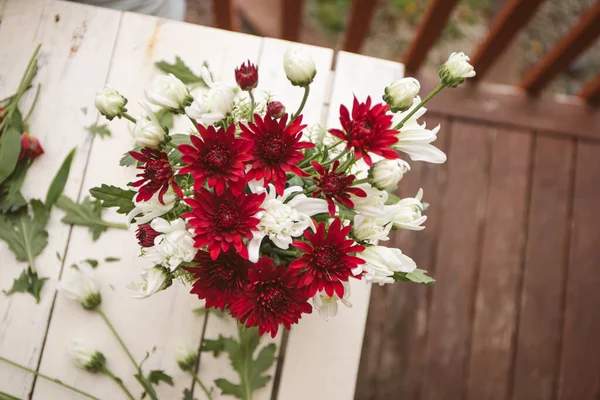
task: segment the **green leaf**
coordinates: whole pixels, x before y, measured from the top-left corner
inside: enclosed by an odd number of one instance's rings
[[[178,146],[181,144],[187,144],[191,145],[191,141],[190,136],[189,134],[174,134],[172,135],[171,136],[171,143],[172,143]]]
[[[107,222],[101,219],[102,208],[99,200],[92,201],[88,196],[79,204],[64,196],[61,196],[56,203],[57,207],[66,212],[65,218],[63,216],[62,222],[75,225],[88,227],[92,235],[94,241],[98,239],[101,233],[105,232],[110,227],[122,229],[126,229],[126,226]]]
[[[49,209],[53,205],[62,193],[66,184],[69,174],[72,161],[75,154],[76,148],[73,148],[66,157],[49,187],[46,198],[46,205]]]
[[[19,134],[23,133],[25,131],[23,122],[23,118],[21,113],[17,106],[13,112],[10,120],[7,124],[8,128],[12,127],[13,128],[19,132]]]
[[[148,376],[148,381],[152,384],[157,385],[161,382],[164,382],[169,385],[172,386],[174,385],[173,378],[165,373],[164,371],[160,370],[151,370]]]
[[[20,192],[23,183],[26,176],[26,173],[31,163],[25,160],[21,162],[18,162],[16,167],[12,174],[0,185],[0,213],[6,214],[4,213],[14,212],[27,205],[26,201]]]
[[[0,183],[4,182],[12,173],[16,168],[21,149],[21,141],[20,139],[21,133],[11,126],[0,137]]]
[[[252,393],[259,388],[264,387],[271,378],[269,375],[263,375],[273,364],[275,360],[276,345],[272,343],[262,348],[255,359],[254,354],[258,347],[260,339],[256,328],[247,328],[240,326],[238,327],[239,337],[239,342],[230,337],[222,339],[225,350],[228,354],[232,366],[239,376],[240,381],[239,385],[226,379],[219,379],[215,380],[215,384],[221,389],[222,394],[234,396],[242,400],[252,398]]]
[[[397,281],[399,280],[412,282],[426,285],[435,283],[434,279],[426,275],[427,271],[418,268],[413,271],[409,273],[395,272],[393,278]]]
[[[202,78],[202,77],[195,75],[187,65],[183,61],[180,57],[176,56],[175,63],[171,64],[163,60],[155,63],[155,66],[162,71],[166,73],[171,73],[179,79],[185,84],[199,83],[206,87],[206,84]]]
[[[168,110],[166,109],[160,109],[159,111],[155,113],[159,123],[164,127],[171,129],[173,128],[174,120],[173,121],[174,114]]]
[[[133,202],[133,197],[135,196],[135,192],[131,190],[120,189],[119,187],[102,184],[101,186],[90,189],[90,193],[93,197],[102,202],[101,205],[105,208],[118,207],[117,212],[121,214],[128,214],[135,206]]]
[[[117,262],[120,261],[120,258],[114,257],[106,257],[104,260],[104,261],[109,263],[113,262]]]
[[[106,138],[111,136],[112,134],[108,127],[108,124],[104,124],[100,125],[99,126],[97,122],[93,124],[84,128],[93,135],[102,138]]]
[[[221,335],[219,335],[218,339],[203,339],[201,347],[201,351],[208,352],[212,352],[214,357],[218,357],[225,349],[225,338]]]
[[[125,152],[119,162],[119,165],[127,167],[135,164],[138,162],[128,153],[130,152]],[[133,151],[139,152],[141,149],[141,147],[137,146],[133,148]]]
[[[8,216],[0,215],[0,238],[6,242],[18,261],[29,262],[30,268],[34,269],[34,260],[44,249],[48,242],[48,234],[45,229],[49,216],[49,212],[42,202],[38,200],[33,200],[30,202],[31,210],[31,215],[25,211],[15,215]]]
[[[86,259],[82,261],[85,262],[89,264],[92,268],[96,268],[97,267],[99,263],[98,260],[92,259]]]
[[[185,388],[183,392],[183,399],[181,400],[196,400],[196,398],[194,398],[191,391],[187,388]]]
[[[43,286],[45,282],[49,278],[39,278],[36,272],[30,268],[26,268],[21,274],[18,278],[14,279],[12,287],[7,291],[3,290],[3,293],[8,296],[18,292],[25,293],[29,293],[35,298],[37,303],[41,302],[40,301],[40,294]]]

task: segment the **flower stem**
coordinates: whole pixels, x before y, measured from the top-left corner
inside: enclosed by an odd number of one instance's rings
[[[134,125],[137,121],[136,119],[129,114],[125,112],[123,114],[122,112],[122,117],[123,117],[128,120],[134,123]]]
[[[208,400],[212,400],[212,396],[211,393],[203,383],[199,377],[194,373],[190,371],[190,372],[194,378],[194,379],[200,386],[203,391],[206,395]]]
[[[30,109],[23,121],[26,124],[31,115],[34,109],[37,102],[39,96],[40,90],[41,85],[39,84],[38,83],[35,96],[33,101],[30,107]]]
[[[248,92],[249,93],[250,101],[250,113],[249,120],[252,122],[254,122],[254,118],[255,100],[252,89]]]
[[[139,366],[129,350],[122,339],[116,331],[114,327],[105,314],[99,307],[95,309],[105,322],[106,324],[125,352],[136,370],[138,370]]]
[[[192,123],[197,132],[199,133],[198,124],[197,120],[193,118],[188,116],[188,117]]]
[[[405,122],[411,117],[422,107],[432,98],[444,89],[445,85],[441,83],[434,89],[410,112],[395,126],[392,128],[395,130],[401,129]]]
[[[102,221],[102,225],[107,227],[110,228],[125,230],[129,229],[128,228],[126,224],[116,223],[104,221]]]
[[[80,394],[88,398],[96,400],[100,400],[99,398],[92,395],[86,392],[82,391],[59,380],[60,379],[50,377],[46,375],[24,366],[0,356],[0,361],[3,361],[13,366],[33,374],[41,378],[54,383],[67,389]]]
[[[334,158],[323,163],[321,164],[325,167],[330,165],[337,161],[349,153],[346,149],[343,151],[335,157]]]
[[[363,179],[355,180],[352,184],[353,186],[365,183],[368,183],[369,181],[368,177]]]
[[[332,146],[327,147],[327,149],[328,151],[336,147],[340,144],[343,143],[343,140],[338,140],[338,141],[331,145]]]
[[[308,85],[304,86],[304,90],[305,89],[303,98],[300,105],[298,109],[293,116],[290,121],[290,123],[296,119],[299,116],[303,109],[305,105],[310,92],[310,85]]]
[[[104,367],[103,372],[117,383],[129,399],[134,400],[135,400],[134,396],[131,393],[126,387],[123,382],[121,378],[118,377],[111,371],[108,368]]]

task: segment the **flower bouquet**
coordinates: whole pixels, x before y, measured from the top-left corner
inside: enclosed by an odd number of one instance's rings
[[[430,129],[418,121],[427,110],[422,106],[443,88],[456,86],[475,74],[464,53],[453,53],[440,70],[440,85],[422,100],[418,97],[419,81],[406,77],[387,86],[381,102],[354,98],[352,107],[340,106],[340,128],[328,130],[304,124],[302,110],[309,98],[310,86],[317,72],[310,56],[299,48],[291,48],[283,56],[283,67],[290,83],[303,89],[304,96],[298,109],[291,113],[269,94],[263,102],[255,101],[254,92],[260,76],[257,67],[248,61],[234,71],[238,88],[214,81],[207,67],[202,68],[201,77],[207,88],[193,97],[189,87],[173,74],[160,75],[146,94],[150,104],[142,101],[143,112],[136,119],[126,111],[127,99],[108,85],[97,93],[96,107],[108,119],[125,118],[131,121],[131,134],[137,145],[124,158],[121,164],[136,165],[138,176],[126,189],[105,184],[90,191],[106,207],[116,207],[135,228],[142,255],[156,265],[142,273],[142,281],[130,285],[140,298],[147,297],[165,289],[177,278],[191,284],[191,293],[206,301],[205,306],[229,313],[242,324],[274,337],[282,326],[288,329],[314,308],[325,318],[335,316],[339,302],[349,306],[351,279],[384,285],[404,281],[427,284],[434,281],[399,249],[384,245],[393,229],[424,230],[426,204],[422,202],[422,189],[412,198],[399,198],[393,193],[410,166],[399,154],[405,154],[413,161],[444,163],[446,155],[432,145],[440,126]],[[164,112],[187,117],[193,126],[190,132],[171,134],[158,117]]]

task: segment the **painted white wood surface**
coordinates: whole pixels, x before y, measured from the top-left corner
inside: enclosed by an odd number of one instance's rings
[[[323,321],[315,310],[312,315],[304,317],[302,323],[292,328],[285,356],[278,399],[293,400],[316,399],[341,400],[349,400],[354,397],[355,385],[361,352],[371,287],[363,281],[352,280],[350,302],[354,305],[351,309],[340,305],[338,315],[327,322]],[[369,94],[375,102],[380,101],[384,89],[391,81],[404,77],[404,67],[400,64],[345,52],[338,53],[327,122],[327,128],[340,127],[339,118],[339,105],[344,104],[351,109],[354,93],[360,101],[364,101]],[[381,290],[377,286],[372,290]]]
[[[74,198],[78,195],[89,148],[89,140],[83,128],[93,122],[94,116],[84,112],[84,108],[93,109],[94,86],[102,84],[106,75],[119,15],[110,11],[85,9],[71,3],[44,3],[34,0],[11,0],[6,5],[0,30],[2,45],[0,49],[0,93],[2,97],[14,91],[36,44],[41,42],[42,48],[39,58],[39,71],[35,82],[42,84],[38,105],[30,121],[30,133],[39,138],[47,154],[35,161],[28,174],[22,191],[26,198],[44,198],[49,184],[69,150],[77,145],[79,150],[73,162],[72,171],[64,193]],[[29,294],[16,294],[9,297],[0,294],[0,354],[33,368],[37,367],[53,299],[53,281],[48,281],[42,292],[42,301],[38,306]],[[61,214],[55,210],[48,225],[49,243],[46,249],[35,261],[40,275],[56,281],[62,264],[55,255],[64,253],[70,228],[60,222]],[[0,363],[0,389],[16,396],[26,396],[31,390],[32,375]],[[0,287],[6,290],[25,267],[25,263],[17,263],[5,243],[0,242],[0,255],[2,269]],[[26,111],[33,97],[32,92],[22,105]],[[74,33],[84,31],[85,38],[81,41]],[[55,23],[56,14],[61,14],[62,20]]]

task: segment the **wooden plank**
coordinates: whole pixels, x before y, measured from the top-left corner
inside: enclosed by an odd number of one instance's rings
[[[535,141],[535,152],[533,169],[525,264],[516,345],[516,356],[513,373],[514,379],[512,394],[513,400],[554,400],[554,392],[559,363],[559,350],[563,315],[563,302],[566,277],[567,248],[565,244],[569,240],[570,212],[574,141],[538,135]]]
[[[174,354],[175,348],[181,344],[191,348],[199,348],[205,319],[193,315],[191,310],[203,304],[195,297],[189,294],[189,288],[176,281],[170,289],[145,300],[132,299],[133,292],[125,287],[129,282],[138,280],[141,269],[152,266],[152,262],[138,257],[139,251],[133,231],[111,231],[92,244],[88,230],[76,228],[71,238],[70,249],[66,261],[67,265],[88,258],[102,259],[107,256],[118,256],[122,262],[100,265],[96,271],[104,287],[103,308],[137,359],[141,360],[146,352],[156,348],[145,365],[146,369],[162,369],[174,377],[175,386],[161,385],[157,389],[161,398],[180,398],[183,388],[192,386],[192,379],[178,368]],[[218,79],[222,77],[229,85],[234,83],[233,67],[247,59],[256,60],[260,49],[261,38],[134,14],[125,12],[107,82],[129,98],[128,109],[135,116],[141,108],[136,101],[144,99],[144,92],[159,73],[153,63],[162,59],[172,60],[179,54],[194,71],[199,71],[203,61],[207,61]],[[57,300],[41,367],[43,371],[59,371],[79,388],[92,388],[100,398],[113,398],[119,390],[111,380],[96,377],[76,368],[64,354],[72,337],[81,337],[102,349],[115,373],[123,378],[127,387],[137,391],[139,387],[132,377],[132,367],[99,318],[86,312],[80,306],[60,295]],[[110,125],[113,135],[110,139],[94,141],[84,185],[85,193],[91,187],[105,183],[123,186],[132,180],[136,172],[134,168],[123,168],[118,165],[121,155],[132,148],[133,143],[124,120],[115,121]],[[36,392],[43,398],[60,398],[51,385],[39,383]],[[190,128],[189,121],[181,116],[172,132],[181,132]],[[107,211],[104,218],[114,221],[123,221],[123,217]],[[191,47],[180,37],[194,37],[198,42],[196,46]],[[92,84],[94,90],[102,84]]]
[[[278,398],[286,400],[317,399],[345,400],[353,398],[357,373],[369,299],[370,287],[361,281],[353,280],[350,300],[352,308],[340,307],[338,315],[326,322],[321,319],[316,311],[302,319],[300,323],[291,330],[282,373]],[[404,67],[400,64],[344,52],[339,52],[337,61],[327,125],[329,127],[339,126],[339,105],[343,103],[347,105],[351,105],[353,93],[362,101],[370,94],[376,102],[383,92],[384,87],[394,80],[403,77]],[[356,79],[357,76],[369,76],[369,79]]]
[[[534,98],[527,96],[525,91],[520,88],[504,85],[481,83],[477,85],[463,85],[455,89],[445,89],[426,105],[431,112],[443,114],[452,117],[502,126],[519,127],[526,129],[536,130],[571,138],[573,137],[596,140],[600,139],[600,130],[589,128],[593,126],[600,126],[600,112],[592,108],[583,100],[575,96],[541,95]],[[421,83],[421,94],[429,93],[439,82],[439,78],[421,74],[418,78]]]
[[[234,31],[239,31],[239,22],[236,13],[236,11],[233,0],[213,0],[212,3],[214,19],[215,19],[215,25],[219,28]]]
[[[384,321],[380,341],[380,356],[377,361],[378,369],[374,371],[376,378],[374,382],[364,382],[364,392],[370,391],[376,396],[371,398],[376,399],[403,398],[414,399],[418,398],[424,374],[424,351],[428,334],[427,319],[429,302],[432,292],[432,287],[406,284],[400,283],[388,286],[387,311],[382,317]],[[425,201],[429,202],[427,227],[422,233],[404,230],[395,232],[392,244],[414,259],[419,267],[427,270],[435,277],[435,249],[438,238],[438,233],[443,211],[443,199],[447,177],[447,164],[442,165],[419,162],[415,162],[399,186],[399,196],[404,197],[413,196],[423,187]],[[452,124],[446,119],[426,116],[422,120],[432,127],[441,124],[440,134],[435,145],[446,152]],[[379,287],[372,292],[379,292]]]
[[[439,36],[446,25],[448,19],[453,10],[458,3],[458,0],[432,0],[429,5],[425,14],[422,19],[412,40],[403,57],[403,62],[405,63],[406,69],[409,73],[416,71],[421,67],[429,51],[435,44]]]
[[[106,75],[118,24],[118,13],[106,10],[91,16],[89,8],[69,3],[11,0],[6,5],[3,22],[0,26],[0,39],[3,43],[0,52],[0,97],[13,93],[36,44],[42,44],[39,60],[40,68],[35,82],[42,85],[37,107],[30,120],[29,132],[39,139],[46,153],[34,162],[27,175],[23,188],[24,198],[45,198],[48,186],[69,151],[76,146],[79,150],[73,161],[71,173],[64,194],[75,198],[78,194],[90,144],[83,127],[92,123],[96,117],[83,111],[93,108],[94,87],[90,89],[86,85],[102,84]],[[18,294],[8,297],[0,294],[0,354],[33,369],[37,369],[53,301],[53,280],[57,279],[62,265],[56,254],[63,255],[71,228],[60,222],[61,213],[54,211],[48,224],[49,242],[45,250],[35,261],[40,276],[50,278],[41,294],[42,300],[38,305],[30,295]],[[0,386],[3,391],[19,397],[28,396],[32,388],[33,376],[2,363],[0,367]],[[17,263],[3,241],[0,245],[0,256],[5,271],[0,275],[0,288],[7,290],[25,267],[24,263]],[[31,92],[21,108],[27,110],[34,96]],[[102,31],[103,41],[88,37],[98,30]],[[55,22],[56,14],[62,15],[66,20]],[[73,10],[85,9],[83,15]],[[74,33],[82,33],[81,36],[74,37]]]
[[[526,237],[526,221],[528,202],[529,173],[532,141],[532,137],[528,131],[502,130],[497,132],[493,146],[487,212],[479,276],[476,290],[467,387],[467,399],[506,399],[509,391],[514,349],[514,342],[518,313],[523,260],[523,253]]]
[[[584,50],[594,43],[595,39],[600,35],[600,2],[596,2],[590,9],[585,12],[579,21],[542,59],[528,71],[525,74],[519,86],[531,93],[538,93],[559,73],[566,70],[570,63],[574,61]]]
[[[484,125],[457,122],[453,123],[448,156],[448,178],[447,189],[444,199],[444,207],[452,212],[444,212],[441,221],[435,261],[436,268],[435,275],[437,282],[432,291],[431,305],[427,323],[429,334],[427,338],[427,347],[422,349],[426,360],[425,373],[421,399],[449,399],[462,398],[465,393],[466,374],[468,358],[468,345],[471,328],[471,313],[480,257],[481,240],[485,225],[490,162],[490,154],[494,130]]]
[[[538,7],[546,0],[510,0],[502,9],[498,14],[491,26],[487,35],[474,52],[471,62],[477,72],[476,76],[471,81],[480,80],[513,40],[515,36],[524,27],[534,14]]]
[[[586,101],[592,103],[594,103],[600,100],[600,73],[594,79],[586,84],[577,95]]]
[[[598,248],[600,241],[600,210],[598,206],[600,182],[600,146],[595,144],[578,143],[577,150],[573,211],[566,298],[566,302],[558,392],[558,398],[562,400],[572,399],[585,400],[597,399],[600,388],[600,350],[598,346],[598,338],[600,338],[600,320],[598,316],[598,306],[600,302],[600,274],[597,269],[600,264],[600,255]]]
[[[303,12],[304,0],[297,0],[291,1],[285,0],[281,0],[280,3],[281,4],[282,16],[280,19],[281,33],[281,37],[286,40],[295,41],[299,41],[301,27],[303,19]]]
[[[344,40],[342,47],[343,50],[350,52],[358,53],[369,33],[369,29],[377,3],[377,0],[353,0]]]

